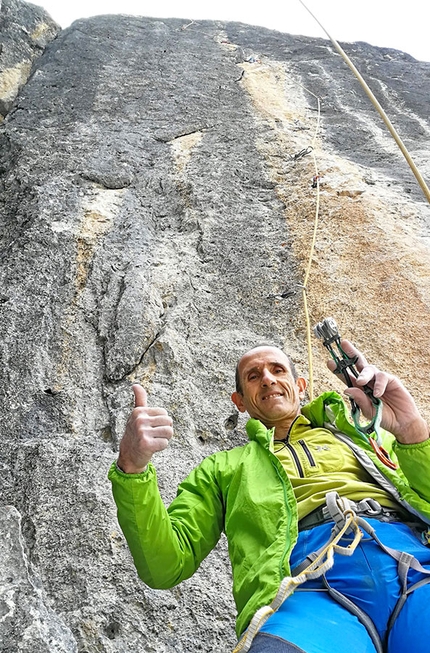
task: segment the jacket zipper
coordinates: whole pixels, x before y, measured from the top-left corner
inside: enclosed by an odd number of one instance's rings
[[[311,466],[312,467],[316,467],[316,464],[311,452],[308,447],[305,441],[304,440],[300,440],[298,441],[306,455],[308,459]]]
[[[281,557],[279,564],[279,573],[280,581],[282,581],[285,575],[283,568],[284,562],[289,545],[288,541],[291,531],[292,513],[288,509],[287,490],[285,482],[278,468],[279,462],[274,455],[275,461],[273,461],[272,464],[279,479],[283,488],[284,502],[286,510],[287,520],[286,533],[284,550]]]
[[[304,478],[304,473],[298,456],[294,448],[289,442],[285,442],[285,446],[288,448],[295,463],[298,471],[299,477]]]

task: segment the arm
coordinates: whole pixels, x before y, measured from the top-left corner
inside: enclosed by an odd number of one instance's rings
[[[118,463],[112,465],[109,475],[118,512],[118,520],[128,543],[139,575],[149,586],[160,589],[171,587],[192,574],[219,539],[223,523],[223,511],[222,502],[210,459],[201,464],[179,487],[178,495],[168,510],[164,506],[158,490],[155,467],[149,462],[153,454],[166,448],[173,433],[172,420],[164,409],[147,407],[147,392],[139,385],[134,385],[135,407],[130,416],[121,442]]]
[[[347,340],[342,340],[341,345],[345,352],[350,356],[358,356],[356,367],[360,373],[358,377],[351,376],[351,380],[355,387],[348,388],[344,391],[346,396],[353,398],[367,419],[372,419],[374,410],[371,400],[359,387],[367,384],[372,387],[374,396],[381,399],[383,406],[381,426],[395,437],[393,448],[398,459],[401,470],[406,477],[410,486],[426,501],[430,501],[430,443],[428,426],[420,414],[413,398],[398,378],[394,376],[379,370],[373,365],[369,365],[364,355],[360,352]],[[336,363],[332,360],[327,363],[332,372]]]
[[[149,586],[159,589],[170,588],[192,575],[209,552],[216,545],[223,528],[223,506],[222,497],[214,473],[214,462],[209,457],[190,474],[179,487],[177,496],[168,509],[164,505],[158,491],[155,468],[150,464],[145,472],[134,475],[126,474],[112,465],[109,475],[113,488],[113,493],[118,511],[118,520],[130,548],[139,577]]]

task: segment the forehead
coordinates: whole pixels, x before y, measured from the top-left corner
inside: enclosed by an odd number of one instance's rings
[[[272,364],[281,364],[291,371],[290,368],[289,361],[285,353],[276,347],[265,346],[255,348],[245,353],[240,360],[238,367],[241,375],[248,370]]]

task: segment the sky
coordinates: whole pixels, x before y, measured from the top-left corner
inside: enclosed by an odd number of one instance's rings
[[[33,4],[41,5],[61,27],[65,28],[77,19],[103,14],[126,14],[165,18],[172,17],[197,20],[202,19],[229,21],[238,21],[254,25],[259,25],[291,34],[301,34],[306,36],[327,38],[323,31],[298,0],[247,0],[215,0],[211,3],[199,0],[73,0],[69,2],[62,0],[32,0]],[[372,45],[397,49],[408,53],[419,60],[430,62],[430,39],[429,35],[430,9],[430,0],[323,0],[303,0],[331,36],[342,42],[364,41]]]

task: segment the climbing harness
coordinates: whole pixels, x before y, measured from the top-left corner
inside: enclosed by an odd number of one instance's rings
[[[387,629],[387,637],[408,596],[416,589],[430,582],[430,570],[423,567],[419,561],[412,555],[384,545],[377,535],[375,530],[361,515],[381,521],[404,521],[395,511],[384,508],[375,500],[370,498],[364,499],[357,503],[344,497],[340,497],[336,492],[329,492],[326,496],[326,506],[322,507],[322,514],[327,520],[331,518],[335,523],[334,530],[340,528],[344,522],[344,515],[350,509],[356,514],[358,526],[369,536],[373,539],[384,552],[396,560],[401,592],[390,618]],[[377,652],[383,653],[383,648],[381,640],[371,619],[363,610],[336,589],[332,588],[324,576],[323,582],[326,589],[331,597],[357,617],[361,623],[365,626]],[[305,560],[292,570],[292,575],[300,574],[312,561],[316,559],[324,547],[308,555]],[[408,587],[406,579],[410,568],[424,575],[424,578]],[[420,528],[424,525],[419,522],[410,526]]]
[[[400,521],[404,521],[397,510],[383,507],[374,498],[366,498],[356,502],[344,498],[343,501],[347,501],[349,507],[353,510],[356,515],[365,515],[385,522]],[[330,521],[334,519],[331,512],[329,505],[322,505],[301,519],[298,523],[298,528],[299,532],[310,529]]]
[[[270,604],[257,610],[242,638],[232,653],[246,653],[249,649],[255,636],[269,617],[277,611],[283,603],[293,592],[299,586],[309,580],[315,579],[320,577],[334,565],[334,552],[342,555],[351,556],[356,548],[363,535],[358,524],[358,519],[352,509],[348,509],[343,512],[345,519],[340,529],[336,522],[329,540],[317,553],[309,565],[297,574],[285,577],[282,581],[275,597]],[[343,536],[351,532],[355,533],[351,543],[344,547],[339,544]]]
[[[357,503],[340,496],[334,491],[326,494],[325,513],[334,523],[328,542],[315,552],[307,556],[303,562],[292,570],[291,575],[284,578],[273,601],[268,605],[261,607],[254,615],[247,629],[232,653],[248,653],[253,640],[267,619],[277,611],[288,597],[301,585],[307,581],[322,577],[324,585],[330,596],[357,617],[366,628],[375,646],[377,653],[383,653],[382,643],[370,617],[350,600],[338,591],[330,586],[325,577],[326,572],[333,567],[335,553],[351,557],[366,532],[381,548],[386,553],[397,561],[401,593],[389,621],[388,630],[392,628],[396,619],[408,596],[416,589],[430,582],[430,570],[424,568],[414,556],[386,546],[380,541],[374,529],[360,514],[381,519],[389,513],[373,499],[365,499]],[[407,583],[407,575],[410,568],[426,576],[408,588]],[[348,534],[351,540],[346,546],[341,546],[340,541]]]
[[[382,445],[380,433],[380,426],[383,406],[381,400],[374,397],[372,389],[368,384],[360,387],[372,402],[375,412],[373,417],[364,427],[360,422],[361,410],[354,400],[350,397],[351,407],[351,412],[355,427],[358,433],[365,442],[370,445],[381,462],[391,469],[397,469],[398,465],[391,460],[389,455]],[[342,375],[348,387],[353,387],[352,376],[356,378],[360,375],[355,366],[358,360],[358,356],[351,357],[341,348],[340,336],[336,322],[333,318],[326,318],[314,327],[314,334],[323,341],[323,345],[327,348],[336,365],[334,373]]]

